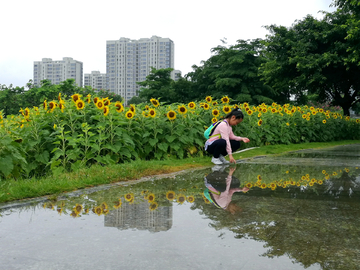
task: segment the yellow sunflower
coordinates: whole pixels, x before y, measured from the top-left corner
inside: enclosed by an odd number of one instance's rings
[[[150,102],[154,105],[152,106],[158,107],[160,105],[159,101],[153,98],[149,100],[151,101]]]
[[[101,110],[103,110],[104,106],[104,104],[102,100],[98,99],[97,104],[96,102],[96,107]]]
[[[75,103],[77,110],[80,110],[84,109],[85,105],[85,102],[80,99],[78,99]]]
[[[208,103],[204,103],[203,106],[203,107],[205,110],[209,110],[210,108],[209,104]]]
[[[185,106],[183,105],[179,106],[178,107],[178,112],[181,114],[186,114],[187,112],[187,110]]]
[[[258,122],[258,126],[262,126],[261,125],[263,121],[260,119]]]
[[[215,117],[219,116],[220,112],[219,110],[215,109],[213,110],[212,111],[212,115]]]
[[[190,102],[189,104],[188,102],[188,107],[191,109],[195,109],[196,108],[196,104],[194,102]]]
[[[190,195],[187,197],[187,201],[190,203],[193,203],[195,200],[194,196]]]
[[[321,121],[323,122],[321,123],[326,124],[326,120],[325,119]]]
[[[231,109],[231,107],[227,105],[224,105],[222,111],[223,109],[223,112],[227,114],[230,113]]]
[[[80,204],[76,204],[76,205],[73,209],[73,211],[79,214],[82,212],[83,208],[84,207]]]
[[[94,213],[95,213],[99,216],[103,213],[103,209],[100,207],[98,206],[93,209]]]
[[[109,113],[109,106],[104,106],[103,111],[104,111],[104,115],[107,116]]]
[[[150,210],[152,211],[157,209],[158,207],[158,203],[156,202],[152,202],[149,207]]]
[[[57,103],[55,101],[51,101],[49,104],[49,108],[50,110],[54,110],[57,106]]]
[[[210,96],[208,96],[205,98],[206,102],[211,103],[212,101],[212,97]]]
[[[211,123],[215,123],[219,120],[215,117],[214,118],[213,117],[211,121],[213,122]]]
[[[154,118],[156,116],[156,112],[155,109],[149,109],[148,115],[149,113],[150,117]]]
[[[130,110],[128,112],[127,111],[125,115],[127,119],[132,119],[134,117],[134,113]]]
[[[71,96],[72,99],[75,103],[79,98],[80,100],[80,95],[79,94],[75,94]]]
[[[176,112],[172,110],[171,110],[166,114],[168,119],[171,120],[175,120],[176,118]]]
[[[120,104],[122,103],[118,101],[115,103],[116,111],[120,113],[121,112],[125,109],[124,108],[122,104]]]
[[[122,203],[121,199],[119,199],[114,203],[113,207],[116,209],[120,208],[122,204]]]
[[[229,98],[226,96],[225,96],[221,99],[222,103],[229,103]]]
[[[88,94],[86,98],[86,100],[89,104],[91,101],[91,94]]]
[[[182,194],[179,194],[177,197],[177,201],[179,204],[183,204],[186,200],[186,196]]]
[[[156,201],[155,200],[155,194],[153,193],[151,193],[147,195],[147,199],[149,203]]]
[[[104,106],[109,106],[111,102],[110,101],[108,97],[104,98],[103,97]]]
[[[133,200],[134,199],[134,195],[131,193],[126,193],[128,194],[124,195],[125,200],[129,202]]]
[[[134,114],[136,110],[136,109],[134,104],[130,104],[130,109],[129,110],[133,112]]]
[[[96,104],[99,100],[98,96],[97,98],[96,96],[93,100],[94,104]]]
[[[173,191],[167,191],[166,196],[167,199],[171,201],[175,198],[175,192]]]

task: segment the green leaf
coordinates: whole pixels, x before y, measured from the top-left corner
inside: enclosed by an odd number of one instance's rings
[[[176,139],[176,136],[172,135],[171,136],[167,136],[165,137],[168,142],[171,143]]]
[[[150,139],[149,138],[149,143],[152,147],[155,146],[155,145],[158,141],[158,139],[154,138]]]
[[[41,163],[46,164],[49,162],[49,152],[46,150],[45,149],[42,153],[35,155],[36,162],[37,161]]]
[[[4,174],[6,178],[10,173],[11,173],[14,167],[12,159],[10,156],[5,156],[7,157],[1,157],[0,160],[0,172]]]
[[[163,142],[164,143],[160,143],[158,144],[158,148],[162,150],[163,152],[167,152],[167,150],[169,145],[168,144]]]

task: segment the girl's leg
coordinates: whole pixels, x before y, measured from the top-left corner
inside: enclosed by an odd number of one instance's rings
[[[214,158],[219,158],[220,155],[224,155],[223,156],[227,155],[226,146],[226,141],[223,139],[219,139],[215,141],[210,145],[208,146],[207,151],[208,153],[212,154]]]
[[[234,152],[240,148],[240,143],[239,141],[231,140],[230,141],[232,152]]]

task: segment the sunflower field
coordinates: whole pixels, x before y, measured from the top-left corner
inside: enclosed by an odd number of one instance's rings
[[[62,97],[60,92],[57,100],[45,101],[38,107],[21,109],[18,115],[10,115],[5,118],[0,111],[0,179],[10,177],[14,178],[43,176],[50,172],[55,173],[74,170],[97,163],[103,165],[121,163],[137,159],[147,160],[154,159],[184,158],[192,156],[201,156],[205,154],[203,147],[205,140],[203,133],[210,124],[221,119],[234,108],[240,108],[245,113],[244,121],[233,128],[234,134],[250,138],[247,147],[274,144],[282,144],[360,139],[360,120],[344,117],[342,113],[307,106],[299,107],[288,104],[282,105],[277,104],[252,106],[246,103],[235,104],[226,96],[219,100],[213,100],[210,95],[202,101],[185,104],[179,103],[165,105],[156,99],[151,99],[148,104],[131,105],[127,108],[119,101],[113,102],[109,99],[75,94],[70,97]]]

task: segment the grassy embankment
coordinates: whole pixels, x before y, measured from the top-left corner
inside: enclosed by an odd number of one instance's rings
[[[11,179],[0,182],[0,202],[8,202],[18,200],[43,196],[50,196],[54,197],[60,193],[73,191],[79,189],[124,181],[139,179],[143,177],[178,172],[183,170],[207,167],[212,165],[209,157],[196,157],[196,158],[156,161],[158,160],[146,161],[136,161],[128,163],[112,165],[104,167],[100,166],[94,166],[69,173],[37,179],[27,179],[15,180]],[[359,139],[351,141],[341,141],[321,143],[310,143],[283,145],[270,145],[235,154],[234,155],[235,160],[264,155],[274,155],[292,151],[313,148],[323,148],[341,145],[360,143]]]

